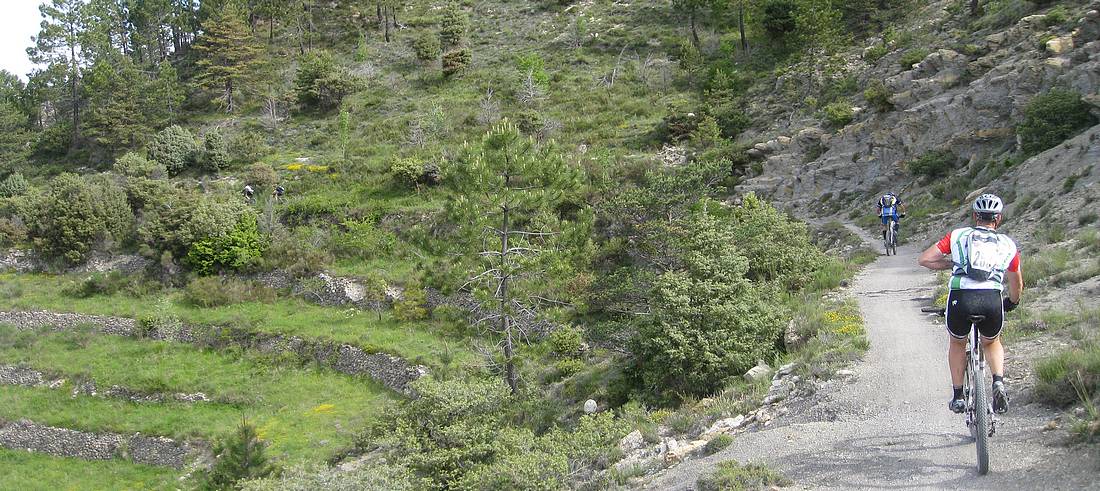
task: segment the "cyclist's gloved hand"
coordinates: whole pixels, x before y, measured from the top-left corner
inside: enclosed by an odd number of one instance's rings
[[[899,218],[905,218],[906,216],[906,214],[905,213],[901,213],[899,216]]]
[[[1014,302],[1010,298],[1006,297],[1003,300],[1003,309],[1005,312],[1009,312],[1015,309],[1019,304]]]

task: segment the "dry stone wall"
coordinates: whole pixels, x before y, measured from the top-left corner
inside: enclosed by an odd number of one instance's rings
[[[96,433],[39,425],[27,420],[14,422],[0,421],[0,447],[16,450],[23,450],[56,456],[93,460],[125,459],[136,463],[181,469],[191,459],[208,453],[207,445],[196,442],[179,442],[168,438],[149,436],[139,434],[127,435],[112,433]]]
[[[140,391],[117,385],[112,385],[103,390],[94,380],[83,379],[71,381],[73,396],[82,395],[120,399],[136,402],[164,402],[169,401],[186,403],[213,402],[203,392],[189,393],[173,393]],[[7,365],[0,367],[0,385],[8,385],[32,387],[45,387],[57,389],[66,387],[67,379],[58,377],[51,377],[30,367]]]
[[[370,377],[391,390],[412,395],[411,383],[429,372],[427,367],[411,363],[397,356],[369,351],[359,347],[330,341],[307,340],[299,337],[259,332],[238,328],[214,326],[183,326],[171,331],[141,328],[135,320],[126,318],[40,311],[0,311],[0,324],[8,324],[20,329],[46,328],[56,330],[71,330],[84,326],[92,326],[99,332],[112,335],[138,337],[192,344],[206,348],[220,349],[232,346],[273,354],[291,354],[301,359],[310,360],[345,374]]]

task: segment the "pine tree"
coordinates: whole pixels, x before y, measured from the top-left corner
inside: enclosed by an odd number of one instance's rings
[[[236,489],[235,484],[240,480],[261,478],[271,475],[275,469],[269,462],[265,452],[265,445],[260,439],[253,425],[244,419],[235,432],[216,444],[214,449],[215,461],[213,467],[204,473],[201,484],[201,489],[214,490],[227,490]]]
[[[203,34],[194,47],[200,56],[197,64],[201,71],[198,80],[201,86],[221,92],[220,100],[227,112],[232,112],[236,107],[233,94],[249,80],[257,67],[262,50],[255,44],[244,15],[240,8],[231,5],[218,11],[203,23]]]
[[[86,71],[84,88],[88,95],[88,106],[83,123],[85,135],[97,144],[107,149],[125,148],[137,146],[151,130],[146,126],[141,107],[142,84],[147,79],[126,57],[112,62],[106,60],[98,62]]]
[[[555,220],[547,216],[564,194],[563,190],[579,187],[579,174],[559,157],[535,146],[533,140],[522,135],[514,124],[505,122],[488,131],[468,165],[462,166],[455,179],[461,191],[452,204],[452,211],[468,228],[467,240],[480,262],[468,284],[475,286],[475,294],[494,315],[484,321],[488,330],[500,337],[499,345],[504,357],[503,375],[513,394],[519,389],[515,363],[515,345],[528,337],[521,312],[533,299],[524,297],[529,291],[531,280],[538,280],[539,258],[554,250]]]
[[[68,88],[68,99],[65,109],[71,117],[71,141],[75,144],[79,140],[80,116],[79,82],[84,53],[82,38],[86,22],[84,9],[85,5],[82,0],[52,0],[39,6],[42,21],[40,33],[33,38],[35,44],[27,50],[30,60],[35,63],[48,66],[44,72],[53,75],[63,74],[62,81]]]
[[[469,20],[462,8],[457,2],[451,1],[445,8],[441,22],[440,29],[440,43],[444,51],[450,51],[459,48],[464,45],[467,32],[469,28]]]

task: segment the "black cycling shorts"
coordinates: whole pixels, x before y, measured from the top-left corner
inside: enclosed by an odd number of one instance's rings
[[[947,299],[946,316],[946,322],[949,333],[954,337],[960,339],[965,338],[969,335],[971,328],[970,315],[982,315],[986,318],[977,326],[981,337],[992,339],[1000,335],[1003,325],[1004,318],[1001,292],[997,290],[983,289],[981,290],[951,290]]]

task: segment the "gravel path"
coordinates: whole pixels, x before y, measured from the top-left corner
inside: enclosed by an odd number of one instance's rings
[[[950,389],[946,358],[947,338],[939,318],[920,313],[936,277],[916,265],[917,247],[910,246],[898,249],[899,256],[881,257],[858,276],[853,285],[872,345],[862,362],[853,367],[855,375],[850,382],[822,393],[816,406],[777,420],[768,428],[739,436],[729,448],[713,456],[686,461],[649,481],[647,489],[690,490],[700,475],[710,471],[718,462],[733,459],[743,462],[763,462],[792,478],[801,489],[1100,489],[1100,458],[1095,447],[1065,447],[1060,432],[1042,432],[1043,425],[1057,414],[1037,404],[1019,405],[1003,418],[991,445],[991,470],[988,476],[977,476],[975,450],[961,416],[949,412],[946,407]],[[1007,370],[1013,370],[1010,348]]]

